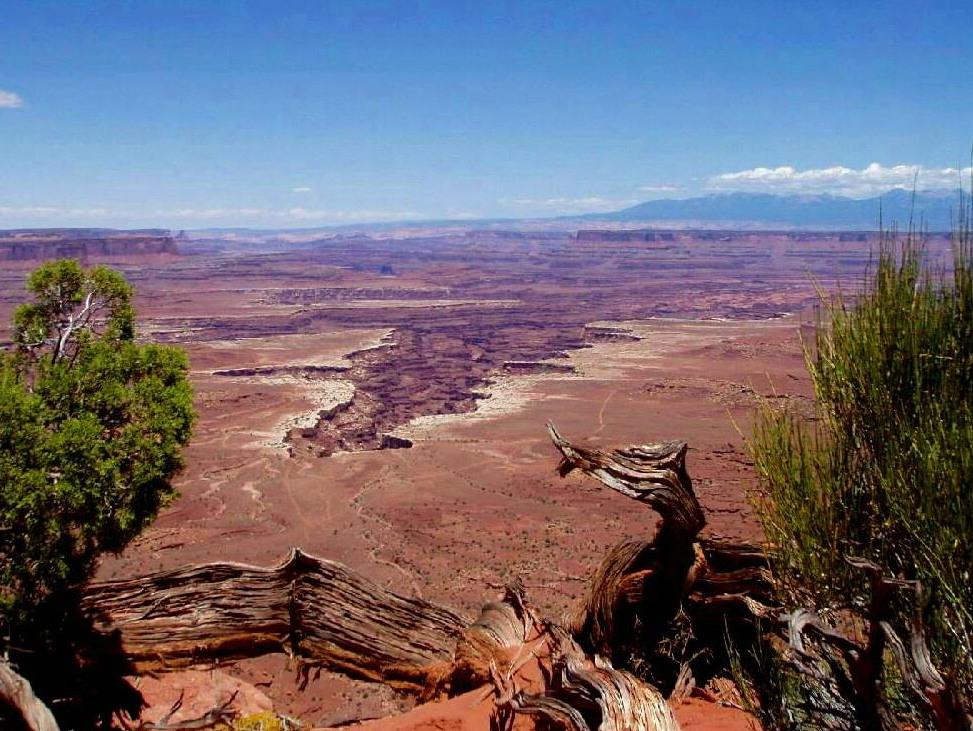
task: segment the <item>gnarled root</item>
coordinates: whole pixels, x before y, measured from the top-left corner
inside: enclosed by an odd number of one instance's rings
[[[614,669],[608,661],[598,655],[588,656],[563,628],[550,623],[546,628],[544,638],[546,642],[545,686],[542,692],[532,693],[514,689],[497,674],[494,679],[497,701],[494,714],[494,728],[505,731],[513,728],[513,718],[517,713],[543,717],[551,727],[580,731],[677,731],[679,727],[665,698],[652,686],[624,671]]]

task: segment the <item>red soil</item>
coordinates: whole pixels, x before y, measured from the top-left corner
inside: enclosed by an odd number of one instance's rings
[[[425,704],[399,716],[370,721],[354,727],[369,731],[481,731],[489,728],[491,706],[488,693],[478,690],[442,702]],[[740,710],[697,699],[691,698],[675,706],[674,711],[677,720],[684,731],[702,731],[706,729],[717,729],[721,731],[754,731],[757,727],[755,718]],[[536,727],[529,718],[516,719],[514,728],[520,731],[531,731]]]

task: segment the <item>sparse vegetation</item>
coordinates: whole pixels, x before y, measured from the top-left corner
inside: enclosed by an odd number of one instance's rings
[[[783,603],[791,607],[809,607],[859,628],[870,598],[863,573],[848,562],[847,557],[863,557],[878,565],[885,575],[919,582],[919,602],[934,660],[949,686],[959,691],[973,686],[973,375],[973,235],[970,199],[964,197],[954,232],[952,266],[924,262],[923,236],[911,227],[905,234],[887,229],[863,290],[851,300],[838,296],[826,301],[818,319],[815,340],[806,347],[806,361],[816,393],[816,418],[808,421],[786,411],[762,409],[751,446],[763,491],[755,500],[771,549],[772,564]],[[913,714],[919,702],[901,690],[889,657],[883,680],[888,698],[903,714]],[[907,590],[894,606],[893,628],[908,638],[916,612],[914,599]]]

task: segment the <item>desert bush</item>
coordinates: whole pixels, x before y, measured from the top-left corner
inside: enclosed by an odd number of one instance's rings
[[[934,659],[953,688],[973,686],[973,332],[973,207],[963,195],[953,234],[951,263],[934,264],[927,261],[926,238],[910,225],[908,231],[884,230],[874,263],[856,297],[824,296],[813,341],[806,343],[805,357],[816,397],[816,418],[806,420],[786,410],[761,409],[750,445],[762,489],[754,500],[765,531],[783,604],[861,615],[869,597],[865,577],[845,560],[849,556],[867,557],[891,576],[920,581],[923,612]],[[893,623],[902,636],[908,636],[915,602],[903,599]]]
[[[289,719],[270,712],[262,712],[244,716],[236,719],[228,726],[222,727],[229,731],[292,731],[300,727],[297,723]]]

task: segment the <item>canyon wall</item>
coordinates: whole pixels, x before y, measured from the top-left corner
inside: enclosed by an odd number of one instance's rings
[[[164,229],[148,229],[127,231],[108,229],[20,229],[0,232],[0,261],[17,261],[32,262],[63,258],[71,258],[83,261],[124,259],[138,257],[178,254],[177,241],[179,237]]]

